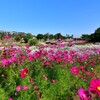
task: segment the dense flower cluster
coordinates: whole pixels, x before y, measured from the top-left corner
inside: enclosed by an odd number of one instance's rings
[[[70,50],[66,49],[66,44],[60,44],[61,39],[60,38],[57,45],[46,45],[38,46],[36,50],[30,49],[29,45],[26,45],[26,47],[15,47],[13,46],[6,48],[5,47],[0,50],[0,79],[1,83],[0,84],[4,90],[10,90],[11,87],[14,87],[8,95],[9,96],[8,100],[12,100],[15,98],[17,99],[22,93],[25,97],[26,94],[23,93],[27,93],[29,96],[30,92],[32,96],[31,98],[35,98],[34,100],[46,97],[48,95],[52,98],[49,99],[52,100],[57,98],[61,98],[62,100],[66,100],[65,98],[68,98],[72,96],[77,95],[76,92],[77,91],[80,98],[80,100],[92,100],[92,94],[90,93],[98,94],[96,95],[100,96],[100,80],[96,75],[94,71],[97,65],[100,65],[100,47],[86,48],[83,49],[79,48],[74,49],[70,47]],[[28,96],[27,96],[28,97],[24,99],[30,100]],[[51,95],[55,96],[59,96],[57,97],[53,97]],[[68,97],[69,94],[72,95]],[[63,94],[65,97],[64,99]],[[87,85],[90,84],[90,86]],[[88,88],[87,89],[87,90],[84,89]]]
[[[10,36],[6,35],[5,37],[4,35],[4,39],[10,39]]]

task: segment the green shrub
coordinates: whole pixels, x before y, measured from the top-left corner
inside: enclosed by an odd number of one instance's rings
[[[18,42],[22,39],[21,38],[20,36],[16,36],[15,39],[16,42]]]
[[[33,35],[31,33],[27,33],[29,34],[26,34],[23,38],[26,44],[27,42],[28,44],[28,40],[33,38]]]
[[[28,43],[30,46],[35,45],[39,42],[38,41],[37,39],[30,39],[29,38]]]

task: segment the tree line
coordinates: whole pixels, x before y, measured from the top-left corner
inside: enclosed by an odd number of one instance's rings
[[[73,38],[73,35],[70,35],[66,34],[66,36],[64,36],[60,33],[56,33],[55,35],[48,33],[44,34],[40,34],[42,33],[36,35],[36,36],[30,33],[18,32],[16,32],[12,34],[9,33],[11,32],[5,32],[7,33],[3,32],[0,32],[0,39],[3,40],[3,37],[6,35],[10,36],[11,38],[15,38],[15,39],[17,42],[21,40],[23,37],[23,41],[24,39],[25,43],[28,43],[28,40],[33,38],[34,37],[38,40],[44,40],[45,41],[53,39],[57,39],[61,38],[62,39]]]
[[[72,35],[66,34],[66,36],[64,36],[60,33],[56,33],[55,35],[49,33],[43,34],[40,33],[36,35],[36,36],[30,33],[20,32],[14,32],[14,30],[12,35],[10,32],[6,32],[6,33],[2,31],[1,33],[0,31],[0,39],[3,40],[3,38],[5,35],[9,35],[10,37],[15,38],[16,41],[20,41],[23,37],[23,39],[25,42],[26,44],[28,41],[28,40],[33,38],[34,37],[38,40],[45,40],[45,41],[53,39],[59,39],[59,38],[63,39],[67,39],[74,38],[74,36]],[[90,42],[100,42],[100,27],[98,28],[93,32],[95,33],[87,34],[83,34],[82,33],[81,38]]]
[[[100,42],[100,27],[98,28],[93,32],[95,33],[87,34],[82,34],[81,38],[82,38],[90,42]]]
[[[42,35],[44,34],[39,34],[35,37],[39,40],[43,39],[46,40],[53,39],[57,39],[61,38],[62,39],[73,38],[73,35],[70,35],[66,34],[66,36],[64,36],[60,33],[56,33],[55,35],[47,33],[46,34]]]

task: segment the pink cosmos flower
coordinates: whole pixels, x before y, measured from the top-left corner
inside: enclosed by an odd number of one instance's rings
[[[16,87],[16,91],[18,92],[21,91],[22,87],[20,85]]]
[[[84,72],[85,71],[85,67],[84,66],[80,66],[81,71]]]
[[[25,68],[21,70],[20,75],[21,78],[25,78],[28,73],[28,69],[26,68]]]
[[[9,64],[8,60],[4,59],[1,61],[2,66],[5,67],[3,66],[8,66]]]
[[[80,100],[92,100],[91,97],[91,96],[88,91],[87,91],[82,88],[81,87],[78,91],[78,94],[80,98]]]
[[[22,55],[22,58],[25,59],[26,59],[26,55]]]
[[[70,55],[69,54],[68,61],[72,63],[73,63],[73,57]]]
[[[94,77],[95,75],[94,71],[93,73],[92,71],[91,76]]]
[[[14,99],[10,97],[9,99],[8,97],[8,100],[12,100]]]
[[[48,59],[51,59],[49,60],[54,61],[54,58],[52,54],[48,54],[47,57],[48,55]]]
[[[31,61],[35,58],[31,55],[29,55],[28,58],[29,61]]]
[[[42,49],[41,54],[45,56],[47,53],[47,52],[43,50]]]
[[[46,75],[43,75],[42,78],[44,78],[46,81],[48,79]]]
[[[3,37],[6,39],[10,39],[10,36],[7,35]]]
[[[100,96],[100,79],[92,79],[90,83],[90,85],[89,90],[93,93],[98,93],[98,96]]]
[[[74,74],[78,74],[79,73],[79,69],[75,66],[74,65],[71,69],[71,73]]]
[[[60,38],[57,40],[61,41],[63,39]]]
[[[52,79],[52,83],[56,83],[56,80],[54,79]]]
[[[54,55],[54,58],[57,59],[59,57],[56,55]]]
[[[27,43],[26,46],[26,48],[29,48],[30,47]]]
[[[56,59],[57,62],[61,62],[62,61],[62,57],[61,59],[60,57]]]
[[[91,75],[91,74],[89,70],[85,73],[89,76]]]
[[[23,90],[27,90],[28,88],[27,84],[26,86],[25,84],[23,87]]]
[[[16,57],[12,57],[12,61],[14,62],[18,59]]]
[[[9,64],[11,64],[13,62],[11,58],[8,59]]]
[[[80,78],[82,78],[82,75],[78,74],[76,75]]]
[[[86,55],[85,55],[81,57],[81,60],[84,61],[89,57]]]
[[[39,89],[35,84],[34,89],[34,90],[38,90]]]
[[[34,58],[39,58],[40,57],[40,53],[41,52],[37,51],[33,54]]]
[[[32,84],[34,82],[32,78],[31,77],[30,81]]]
[[[15,54],[17,53],[13,52],[9,55],[15,57],[17,55]]]
[[[50,65],[50,63],[51,62],[47,61],[46,60],[45,65]]]
[[[30,53],[32,51],[29,49],[28,48],[27,53]]]

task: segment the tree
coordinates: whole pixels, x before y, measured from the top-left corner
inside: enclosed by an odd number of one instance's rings
[[[21,38],[20,36],[16,36],[15,39],[16,42],[18,42],[22,39]]]
[[[94,42],[100,42],[100,26],[99,29],[98,27],[92,35],[91,33],[91,37],[90,35],[91,38],[91,41]]]
[[[100,33],[100,27],[96,29],[95,32],[96,33]]]
[[[30,33],[28,33],[24,36],[23,40],[24,38],[25,43],[27,43],[29,39],[32,39],[33,37],[34,36]]]
[[[19,32],[18,35],[19,36],[22,38],[24,38],[25,34],[24,32]]]
[[[38,44],[38,41],[35,37],[34,39],[30,39],[29,38],[28,43],[30,46]]]
[[[47,34],[44,34],[44,39],[45,41],[49,39],[49,33],[45,33]]]
[[[74,37],[72,33],[71,38],[73,38]]]
[[[54,38],[57,39],[64,37],[60,34],[62,33],[58,33],[54,35]]]
[[[54,38],[53,34],[50,34],[49,37],[49,39],[53,39]]]
[[[90,35],[86,34],[82,34],[81,38],[89,41],[90,39],[91,41],[91,39]]]
[[[0,32],[0,39],[2,40],[5,35],[3,32]]]
[[[72,35],[66,34],[66,37],[64,37],[68,39],[73,38],[73,33]]]
[[[39,34],[35,37],[38,39],[43,39],[44,37],[44,35],[43,34]]]

